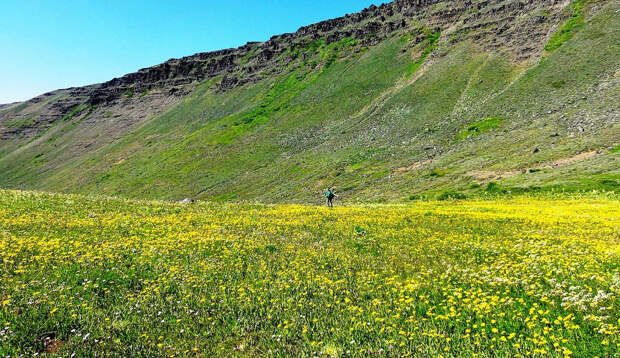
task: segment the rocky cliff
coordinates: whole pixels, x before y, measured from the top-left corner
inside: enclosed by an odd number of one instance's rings
[[[391,3],[370,7],[358,13],[302,27],[297,32],[275,36],[266,42],[253,42],[238,48],[198,54],[169,61],[107,82],[92,88],[89,101],[94,105],[116,99],[128,90],[141,91],[159,87],[169,88],[171,93],[185,93],[179,86],[202,81],[219,76],[225,76],[219,84],[222,90],[263,79],[269,69],[280,71],[289,63],[295,61],[294,50],[322,38],[328,44],[347,38],[359,39],[363,46],[373,46],[398,31],[414,31],[421,25],[447,33],[453,42],[471,39],[488,48],[509,51],[519,60],[528,60],[540,54],[540,43],[561,17],[560,10],[568,4],[566,0],[526,1],[521,0],[449,1],[400,0]]]

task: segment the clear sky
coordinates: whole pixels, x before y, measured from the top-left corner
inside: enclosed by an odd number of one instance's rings
[[[381,1],[359,0],[114,0],[0,0],[0,103],[25,100],[52,90],[101,82],[160,63],[168,59],[206,51],[240,46],[249,41],[264,41],[277,34],[296,31],[299,27],[323,20],[359,11],[373,3],[379,5]]]

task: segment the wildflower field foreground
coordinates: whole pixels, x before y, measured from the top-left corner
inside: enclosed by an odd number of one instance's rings
[[[620,204],[613,199],[525,199],[415,203],[408,205],[369,205],[329,209],[309,206],[198,203],[190,205],[0,190],[0,357],[51,353],[63,356],[246,356],[391,356],[448,357],[543,356],[618,357],[620,314]]]

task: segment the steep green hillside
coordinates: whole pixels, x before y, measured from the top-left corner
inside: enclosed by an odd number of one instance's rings
[[[553,190],[620,190],[620,126],[618,122],[620,90],[620,4],[616,1],[579,1],[561,10],[558,25],[537,43],[541,55],[518,61],[508,44],[491,48],[481,41],[464,37],[459,26],[430,26],[422,23],[399,30],[371,46],[351,36],[332,43],[323,38],[289,49],[280,56],[292,59],[284,66],[265,75],[263,79],[223,91],[217,84],[228,79],[220,76],[205,81],[158,115],[125,124],[115,121],[113,112],[94,121],[88,119],[92,112],[101,113],[101,106],[85,106],[53,123],[50,128],[25,141],[12,137],[0,144],[0,186],[7,187],[169,199],[188,197],[221,200],[259,200],[265,202],[313,202],[321,200],[320,190],[327,185],[335,185],[345,201],[395,201],[419,198]],[[523,14],[523,24],[532,16],[543,18],[549,14]],[[144,95],[130,92],[125,100]],[[11,106],[1,112],[22,110]],[[241,62],[253,59],[251,52]]]

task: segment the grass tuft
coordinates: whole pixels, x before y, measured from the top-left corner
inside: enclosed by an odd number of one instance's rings
[[[457,139],[464,139],[469,137],[478,135],[489,131],[499,127],[504,120],[504,118],[500,117],[489,117],[485,119],[474,123],[468,126],[467,129],[457,134]]]

